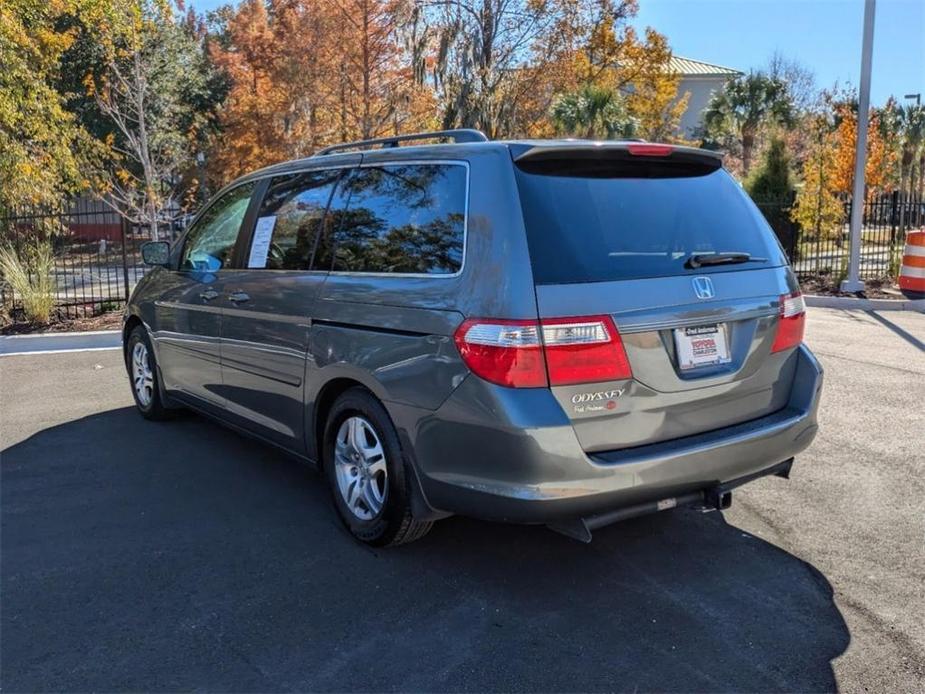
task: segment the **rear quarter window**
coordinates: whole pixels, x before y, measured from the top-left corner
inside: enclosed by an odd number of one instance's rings
[[[462,269],[466,219],[467,167],[460,163],[410,163],[372,166],[355,169],[342,183],[330,207],[331,227],[334,231],[332,250],[333,271],[389,274],[453,275]]]
[[[759,211],[736,182],[722,168],[708,172],[680,168],[632,166],[604,167],[555,163],[516,168],[516,174],[536,284],[592,282],[755,269],[784,265],[786,260],[775,237]],[[684,264],[691,255],[729,252],[749,253],[756,262],[689,269]]]

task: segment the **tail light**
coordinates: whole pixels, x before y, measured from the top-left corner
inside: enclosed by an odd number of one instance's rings
[[[455,332],[455,341],[463,359],[472,372],[490,382],[509,387],[540,387],[626,379],[633,377],[621,338],[610,316],[545,319],[541,321],[515,321],[491,319],[468,319]]]
[[[550,385],[565,385],[632,378],[632,372],[617,329],[610,316],[595,316],[593,317],[545,319],[541,321],[543,341]]]
[[[660,157],[672,155],[674,147],[670,145],[649,143],[642,143],[638,144],[631,144],[627,146],[629,153],[636,156],[652,156]]]
[[[805,302],[799,291],[791,294],[781,295],[780,300],[780,315],[775,339],[771,349],[772,353],[782,351],[799,345],[803,339],[805,324]]]
[[[545,365],[538,324],[534,321],[518,321],[489,319],[483,320],[471,319],[463,322],[455,333],[454,338],[463,359],[472,372],[493,383],[513,387],[543,387],[547,385]]]

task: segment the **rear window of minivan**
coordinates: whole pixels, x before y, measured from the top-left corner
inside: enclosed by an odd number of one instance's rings
[[[516,174],[536,284],[554,284],[609,281],[766,268],[783,265],[786,261],[773,233],[760,212],[736,182],[722,169],[707,170],[694,168],[616,164],[612,167],[564,162],[518,163]],[[690,268],[684,265],[692,254],[730,253],[747,253],[753,258],[749,263]]]

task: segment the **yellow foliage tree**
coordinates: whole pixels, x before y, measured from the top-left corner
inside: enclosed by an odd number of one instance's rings
[[[0,4],[0,54],[2,61],[0,72],[0,207],[57,202],[64,194],[88,185],[82,173],[82,158],[93,150],[93,143],[71,113],[66,110],[64,98],[53,88],[62,56],[74,41],[73,22],[81,14],[85,20],[101,21],[107,4],[90,0],[3,0]]]
[[[858,121],[854,109],[843,104],[837,107],[837,114],[840,120],[836,132],[837,143],[833,173],[833,185],[838,192],[847,194],[852,192],[853,187]],[[865,167],[865,181],[868,194],[885,191],[891,182],[891,173],[897,164],[896,155],[886,144],[881,134],[880,115],[873,111],[869,121],[867,137],[867,155]]]
[[[818,238],[830,238],[841,239],[841,231],[845,220],[844,207],[838,197],[839,189],[835,171],[837,163],[839,146],[837,131],[828,120],[825,114],[820,114],[807,119],[806,127],[810,128],[811,136],[809,145],[802,169],[802,186],[798,191],[795,203],[791,212],[791,218],[800,225],[804,232]]]
[[[645,42],[634,40],[627,45],[627,56],[620,77],[627,85],[632,87],[628,100],[629,111],[638,120],[638,134],[645,139],[653,141],[681,141],[679,134],[679,122],[688,106],[689,92],[679,95],[680,75],[668,69],[671,53],[666,37],[647,27]]]
[[[625,100],[628,113],[636,122],[636,135],[649,140],[680,141],[678,126],[690,95],[678,93],[681,76],[669,70],[672,53],[666,37],[647,27],[642,38],[628,22],[639,12],[636,0],[626,0],[618,3],[604,2],[581,8],[578,21],[568,25],[575,36],[560,53],[558,64],[550,66],[546,73],[544,93],[556,96],[578,92],[589,86],[621,94]],[[545,123],[538,134],[548,134],[552,129]],[[550,109],[546,102],[546,115]]]

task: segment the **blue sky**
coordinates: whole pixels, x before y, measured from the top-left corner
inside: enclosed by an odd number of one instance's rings
[[[638,27],[651,26],[667,36],[676,55],[719,64],[745,71],[763,66],[776,49],[814,70],[819,86],[830,86],[836,81],[859,85],[863,0],[639,0],[640,12],[636,22]],[[877,0],[872,79],[872,102],[880,106],[890,94],[900,97],[908,93],[922,92],[925,100],[925,0]],[[228,0],[188,0],[199,12],[225,4]]]
[[[860,59],[864,0],[639,0],[640,10],[636,24],[641,27],[649,25],[667,36],[676,55],[723,65],[744,71],[764,65],[775,49],[805,65],[815,72],[818,85],[829,86],[836,81],[858,85],[860,80]],[[891,93],[900,98],[905,94],[920,92],[925,101],[925,0],[878,0],[876,8],[871,90],[872,103],[881,105]]]

